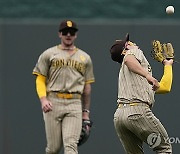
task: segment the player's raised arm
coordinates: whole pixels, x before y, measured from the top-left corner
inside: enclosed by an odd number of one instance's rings
[[[127,55],[125,58],[124,62],[125,64],[129,69],[130,70],[135,73],[141,76],[146,78],[150,85],[151,84],[152,86],[152,88],[155,92],[159,87],[159,85],[158,80],[151,76],[148,72],[148,71],[145,70],[140,64],[136,58],[132,55]]]
[[[164,73],[161,80],[159,84],[160,84],[160,86],[158,90],[155,92],[158,94],[162,94],[167,93],[171,91],[171,89],[173,78],[173,70],[172,72],[173,59],[169,60],[165,60],[163,61],[164,67]]]

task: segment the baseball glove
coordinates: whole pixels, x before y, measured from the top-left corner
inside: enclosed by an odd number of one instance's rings
[[[79,140],[78,145],[79,146],[85,143],[88,139],[90,135],[90,130],[92,126],[93,122],[91,120],[87,120],[83,119],[82,124],[82,128]]]
[[[159,62],[163,62],[166,58],[167,60],[171,59],[174,59],[174,51],[173,47],[171,43],[165,43],[161,44],[159,40],[154,40],[152,43],[153,49],[152,54],[151,52],[153,59],[154,59],[158,61]]]

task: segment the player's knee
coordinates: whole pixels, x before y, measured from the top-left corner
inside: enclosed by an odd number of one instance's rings
[[[55,148],[47,147],[46,150],[46,154],[58,154],[58,153],[60,149],[59,147]]]
[[[65,145],[64,148],[65,153],[76,154],[78,153],[77,148],[77,144],[67,144],[69,145]]]
[[[77,139],[72,137],[69,137],[65,139],[64,142],[64,148],[65,152],[70,153],[74,153],[72,154],[77,153],[77,146],[78,140]]]

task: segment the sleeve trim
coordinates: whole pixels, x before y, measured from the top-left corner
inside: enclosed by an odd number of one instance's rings
[[[93,83],[96,81],[93,79],[92,80],[88,80],[85,82],[86,84]]]
[[[37,72],[32,72],[32,74],[38,76],[38,75],[42,75],[42,76],[46,77],[46,76]]]

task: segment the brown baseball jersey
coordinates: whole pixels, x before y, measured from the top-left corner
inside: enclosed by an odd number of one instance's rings
[[[147,103],[151,106],[153,105],[154,101],[154,92],[152,89],[152,85],[149,84],[145,78],[129,70],[127,66],[123,63],[125,62],[123,61],[120,69],[119,76],[118,95],[118,102],[123,102],[127,103],[134,102],[143,102]],[[134,55],[139,62],[140,62],[141,66],[151,74],[152,74],[152,70],[150,65],[143,53],[140,49],[130,49],[132,50],[128,50],[125,56],[125,57],[128,55]]]
[[[73,93],[78,93],[82,94],[84,86],[85,83],[89,83],[94,82],[93,66],[92,63],[90,56],[86,53],[80,49],[76,48],[76,52],[72,55],[70,55],[67,51],[63,50],[62,50],[60,45],[58,45],[48,49],[41,54],[37,63],[33,71],[33,74],[40,74],[47,77],[47,84],[46,82],[47,88],[47,92],[53,91]]]

